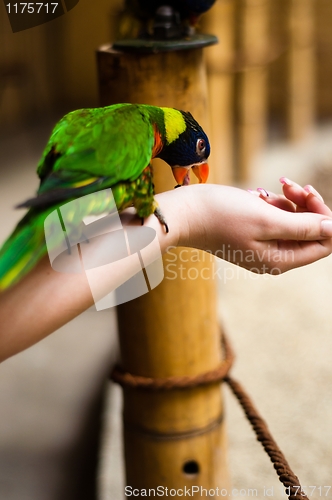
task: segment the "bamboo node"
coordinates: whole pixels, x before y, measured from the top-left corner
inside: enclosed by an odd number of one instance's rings
[[[188,431],[174,432],[157,432],[146,429],[140,426],[136,425],[131,422],[124,421],[124,426],[126,431],[134,432],[145,436],[152,440],[163,441],[168,441],[189,439],[206,434],[212,431],[220,425],[223,421],[223,416],[221,413],[215,420],[211,422],[207,425],[201,428],[195,428]]]

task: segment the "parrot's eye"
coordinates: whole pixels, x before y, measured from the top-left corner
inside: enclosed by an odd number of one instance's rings
[[[199,156],[203,156],[203,155],[205,152],[206,147],[206,143],[204,139],[198,139],[197,141],[196,148],[196,152]]]

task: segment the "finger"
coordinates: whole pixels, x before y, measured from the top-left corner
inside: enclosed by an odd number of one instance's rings
[[[306,209],[306,199],[309,193],[306,191],[299,185],[293,181],[285,177],[280,177],[280,181],[283,186],[283,192],[286,198],[294,203],[301,208]]]
[[[283,210],[293,212],[295,211],[295,207],[293,203],[286,199],[284,195],[278,195],[270,191],[268,191],[263,188],[258,188],[255,191],[250,189],[247,190],[249,193],[261,198],[269,204]]]
[[[248,192],[253,195],[257,197],[259,197],[260,194],[259,193],[256,189],[256,191],[251,189],[247,189],[247,193]]]
[[[324,203],[324,200],[320,193],[312,186],[310,185],[305,185],[303,189],[307,192],[312,194],[316,196]]]
[[[282,195],[278,195],[270,191],[266,191],[265,189],[261,188],[257,188],[257,192],[259,193],[259,197],[265,201],[267,203],[275,207],[286,211],[293,212],[295,211],[295,207],[293,203],[284,196]]]
[[[321,197],[318,198],[317,195],[311,194],[310,192],[307,197],[307,205],[308,211],[315,213],[326,215],[330,217],[332,217],[332,212],[327,205],[324,204]]]
[[[296,212],[312,211],[316,213],[321,213],[326,215],[330,215],[330,214],[326,206],[324,206],[324,201],[322,197],[318,191],[311,185],[307,185],[303,188],[299,185],[287,178],[283,177],[279,180],[283,185],[283,190],[286,196],[294,201],[297,205]],[[315,196],[321,203],[312,202],[313,200],[312,196],[309,197],[309,194]],[[311,202],[310,206],[315,208],[309,208],[308,201]]]
[[[305,241],[322,240],[332,237],[332,218],[329,218],[324,215],[316,214],[307,212],[303,213],[292,213],[283,211],[281,212],[278,211],[274,218],[274,224],[264,229],[265,233],[269,233],[269,239],[286,240]]]

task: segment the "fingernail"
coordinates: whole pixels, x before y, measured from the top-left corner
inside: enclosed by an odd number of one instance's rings
[[[269,197],[269,193],[263,188],[257,188],[257,190],[264,198]]]
[[[332,220],[323,220],[321,223],[321,236],[332,237]]]
[[[284,185],[291,186],[293,186],[293,182],[289,179],[286,177],[282,177],[278,180]]]
[[[247,189],[247,193],[248,191],[251,195],[252,194],[256,196],[259,196],[259,193],[258,192],[251,189]]]
[[[306,185],[304,188],[305,191],[309,193],[313,194],[317,197],[324,203],[323,197],[318,192],[314,187],[310,185]]]

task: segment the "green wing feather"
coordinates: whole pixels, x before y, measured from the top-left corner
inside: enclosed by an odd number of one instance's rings
[[[154,143],[154,133],[148,106],[140,105],[121,104],[102,108],[77,110],[68,114],[57,124],[52,133],[37,169],[38,174],[42,179],[52,172],[64,171],[79,172],[85,172],[91,176],[103,177],[107,176],[113,184],[122,181],[136,179],[150,162]],[[55,161],[46,161],[50,151]]]
[[[62,118],[55,126],[38,165],[37,172],[41,180],[40,186],[36,197],[22,204],[30,209],[0,250],[0,290],[6,288],[16,282],[37,264],[42,256],[46,254],[46,247],[44,235],[44,221],[47,215],[64,203],[80,196],[111,187],[119,211],[134,203],[140,216],[148,216],[153,209],[153,196],[152,173],[149,165],[154,144],[154,132],[151,117],[162,126],[163,114],[161,109],[143,105],[118,104],[104,108],[84,109],[71,112]],[[105,206],[100,205],[97,196],[95,206],[91,206],[91,215],[97,215],[105,212]]]

